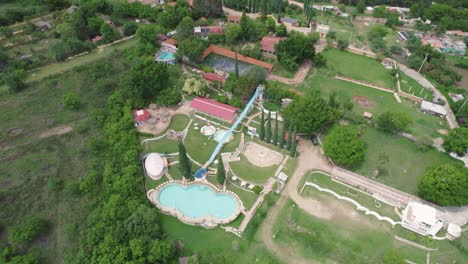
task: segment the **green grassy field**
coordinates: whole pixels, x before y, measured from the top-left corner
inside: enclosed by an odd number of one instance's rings
[[[396,82],[391,75],[389,70],[385,69],[383,65],[376,60],[363,56],[340,50],[333,48],[329,48],[320,53],[324,55],[327,60],[327,68],[333,73],[360,80],[384,86],[390,88],[396,88]]]
[[[238,176],[244,180],[257,184],[264,184],[270,177],[274,177],[274,174],[278,167],[277,165],[272,166],[268,167],[257,167],[248,161],[244,155],[240,155],[241,161],[230,162],[229,164],[234,173]]]
[[[361,116],[366,111],[374,114],[374,119],[379,115],[387,111],[392,111],[403,112],[407,114],[413,122],[410,133],[423,142],[432,143],[432,138],[441,136],[437,133],[437,129],[446,129],[447,127],[445,120],[429,115],[425,114],[420,111],[418,106],[411,102],[405,101],[398,104],[392,94],[363,86],[335,79],[333,73],[331,76],[328,68],[322,69],[313,69],[309,74],[305,81],[298,89],[306,93],[316,92],[320,92],[322,96],[328,97],[332,92],[336,92],[338,97],[343,100],[347,99],[351,99],[354,104],[353,112],[357,115]],[[359,98],[366,101],[358,100]]]
[[[19,93],[0,97],[2,112],[0,119],[0,192],[2,207],[0,214],[0,224],[3,228],[0,238],[2,244],[6,241],[9,228],[32,216],[41,216],[50,222],[50,232],[31,243],[31,247],[37,248],[45,263],[54,263],[69,262],[78,250],[78,237],[89,212],[96,202],[85,195],[79,195],[79,182],[86,174],[89,166],[88,155],[90,151],[89,139],[101,139],[103,132],[92,116],[93,112],[104,107],[107,98],[120,76],[128,71],[129,65],[124,54],[117,52],[111,57],[102,57],[100,63],[110,63],[110,69],[96,81],[91,78],[93,69],[89,65],[85,68],[75,68],[73,71],[45,79],[39,83],[35,83]],[[72,91],[79,96],[81,104],[77,111],[66,110],[61,104],[61,96]],[[66,135],[41,138],[38,136],[45,130],[64,125],[70,125],[74,130]],[[58,186],[53,187],[50,180],[58,180]]]
[[[383,254],[388,250],[395,249],[404,254],[406,258],[417,263],[425,262],[426,252],[406,245],[394,239],[390,228],[384,224],[376,222],[372,227],[365,225],[361,225],[356,221],[351,221],[347,219],[334,219],[324,220],[309,215],[296,206],[292,206],[292,200],[282,210],[279,217],[276,222],[274,228],[276,242],[285,247],[294,247],[304,258],[324,263],[332,262],[341,263],[381,263]]]
[[[416,194],[419,180],[426,168],[434,164],[443,163],[455,163],[460,162],[433,148],[425,146],[419,146],[407,139],[397,136],[386,134],[374,128],[367,128],[362,138],[367,146],[366,155],[363,163],[354,170],[358,173],[370,177],[378,164],[378,157],[380,153],[385,153],[390,157],[390,161],[383,173],[376,180],[388,185],[409,193]]]
[[[400,82],[400,86],[402,90],[403,91],[414,95],[422,98],[428,101],[431,101],[434,97],[431,91],[427,89],[426,89],[417,82],[409,77],[405,74],[400,71],[399,70]]]
[[[171,118],[171,122],[170,125],[166,131],[170,129],[172,129],[176,131],[180,131],[184,130],[189,122],[189,118],[187,115],[181,114],[176,114]]]

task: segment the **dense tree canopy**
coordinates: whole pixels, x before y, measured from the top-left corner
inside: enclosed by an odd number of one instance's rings
[[[443,164],[433,166],[427,169],[423,176],[421,178],[418,188],[420,196],[427,200],[442,206],[463,206],[468,204],[468,180],[468,169],[460,165]]]
[[[300,97],[294,100],[284,111],[283,116],[297,127],[297,132],[310,134],[316,132],[325,126],[334,122],[339,115],[338,110],[331,107],[326,100],[325,100],[318,95],[308,95],[310,96]]]
[[[279,42],[275,48],[278,60],[282,65],[291,70],[295,70],[305,59],[313,59],[315,53],[315,49],[314,45],[318,40],[318,35],[314,34],[305,35],[301,33],[293,32],[290,33],[288,38]]]
[[[386,112],[382,114],[377,118],[377,122],[379,129],[389,133],[396,133],[408,130],[412,122],[408,115],[404,113],[396,112]]]
[[[329,135],[326,138],[324,142],[324,150],[326,155],[333,159],[334,162],[338,164],[351,167],[356,165],[360,163],[364,159],[366,146],[364,142],[358,137],[357,128],[350,126],[338,126],[333,128]]]
[[[464,127],[459,127],[461,128],[456,128],[450,131],[448,135],[448,136],[445,137],[444,141],[443,146],[447,151],[454,152],[461,156],[467,153],[468,147],[468,128]]]
[[[220,0],[193,0],[192,13],[192,15],[196,18],[204,17],[208,17],[212,18],[219,17],[223,15],[222,5],[222,1]]]

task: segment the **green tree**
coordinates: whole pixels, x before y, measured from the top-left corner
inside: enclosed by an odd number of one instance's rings
[[[296,157],[296,150],[297,146],[296,135],[296,128],[294,128],[294,131],[292,137],[292,141],[290,149],[289,156],[294,157]]]
[[[378,128],[388,133],[396,133],[408,130],[409,126],[413,123],[412,122],[408,115],[404,113],[394,112],[385,112],[379,116],[377,120]]]
[[[20,224],[16,225],[12,227],[9,233],[9,239],[11,243],[16,245],[20,243],[27,242],[31,241],[40,235],[48,231],[48,222],[42,218],[33,217],[28,219],[24,222]]]
[[[6,26],[2,26],[4,27],[0,27],[0,35],[6,38],[8,38],[12,37],[14,32],[13,31],[10,27]]]
[[[222,1],[220,0],[194,0],[193,2],[192,9],[192,13],[195,18],[199,18],[203,16],[212,18],[215,17],[221,17],[223,14],[222,5]]]
[[[242,36],[242,29],[240,25],[236,24],[228,24],[225,28],[224,30],[225,34],[225,39],[227,44],[233,44],[240,40],[240,39]]]
[[[265,110],[261,109],[262,113],[261,111],[261,116],[260,127],[259,136],[260,140],[264,141],[265,139],[265,122],[264,111]]]
[[[358,136],[356,128],[351,126],[338,126],[333,128],[329,135],[325,138],[324,145],[324,150],[326,155],[333,159],[335,163],[349,167],[352,167],[358,165],[364,159],[366,146],[365,144]]]
[[[100,33],[101,28],[105,21],[98,17],[90,17],[92,18],[88,18],[87,28],[88,34],[93,36],[101,34]]]
[[[136,34],[136,32],[138,29],[138,24],[131,22],[127,23],[126,22],[123,26],[123,34],[126,36],[130,36]]]
[[[464,127],[460,127],[452,130],[449,133],[445,138],[444,141],[443,146],[445,150],[450,152],[454,152],[461,156],[462,156],[467,152],[468,148],[468,128]]]
[[[418,187],[419,195],[423,198],[442,206],[463,206],[468,204],[468,192],[466,191],[468,188],[468,169],[459,165],[445,164],[435,165],[428,168],[421,178]]]
[[[178,25],[176,29],[177,32],[175,38],[179,41],[192,37],[193,35],[194,22],[191,17],[184,17],[180,23]]]
[[[288,126],[284,119],[283,120],[283,121],[281,133],[279,141],[279,146],[282,150],[285,146],[286,142],[285,136],[286,138],[286,130]]]
[[[206,48],[207,44],[203,39],[194,37],[192,37],[183,40],[179,42],[177,53],[177,57],[183,58],[184,56],[193,62],[197,63],[201,61],[203,53]]]
[[[164,32],[164,30],[158,25],[154,24],[150,24],[148,25],[143,25],[139,27],[136,33],[136,35],[140,43],[144,45],[151,44],[149,45],[155,46],[159,43],[157,43],[157,38],[158,34],[160,34]]]
[[[316,132],[325,126],[333,123],[339,116],[339,110],[331,108],[326,100],[315,94],[297,98],[284,109],[283,117],[289,121],[297,125],[297,131],[300,133],[304,133],[311,134]]]
[[[362,12],[363,14],[366,8],[366,4],[365,0],[359,0],[357,6],[356,5],[357,9],[357,12],[362,14]]]
[[[117,40],[121,38],[121,37],[120,33],[109,25],[105,23],[103,23],[100,30],[102,37],[102,41],[103,39],[104,43],[110,43]]]
[[[220,185],[223,185],[226,179],[226,174],[224,166],[221,155],[219,155],[218,162],[217,176],[217,180]]]
[[[293,139],[292,137],[293,127],[293,123],[291,122],[289,123],[288,132],[288,136],[286,145],[286,149],[290,150],[292,142],[292,141],[296,139],[295,138]]]
[[[347,48],[348,48],[349,44],[349,41],[345,39],[339,39],[337,43],[339,49],[343,50]]]
[[[281,23],[278,27],[276,31],[276,35],[280,37],[287,36],[287,29],[285,25],[283,24],[285,23]]]
[[[14,70],[10,70],[5,73],[4,80],[9,89],[9,91],[15,93],[20,91],[26,87],[26,85],[23,80],[25,76],[25,74],[24,70],[20,70],[12,69]]]
[[[237,50],[236,48],[235,55],[235,77],[238,78],[239,78],[239,66],[238,61]]]
[[[275,115],[275,127],[273,133],[273,137],[272,144],[276,146],[278,143],[278,131],[279,133],[278,128],[278,111]]]
[[[245,40],[247,33],[248,35],[249,29],[249,22],[245,12],[245,10],[242,14],[239,24],[241,29],[241,35],[243,39],[244,40]]]
[[[188,180],[192,178],[191,169],[191,164],[189,159],[187,155],[185,147],[182,141],[180,139],[178,147],[179,151],[179,169],[182,175]]]
[[[266,126],[266,132],[265,141],[268,143],[270,143],[272,134],[271,117],[271,111],[269,111],[268,114],[268,120]]]
[[[403,254],[400,252],[396,250],[389,250],[385,252],[383,256],[383,264],[403,264],[407,263]]]

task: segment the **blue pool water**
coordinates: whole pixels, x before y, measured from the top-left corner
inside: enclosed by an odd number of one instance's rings
[[[220,219],[226,219],[236,214],[237,204],[234,197],[228,194],[218,194],[209,186],[201,184],[197,184],[186,187],[178,184],[168,184],[161,189],[158,195],[158,199],[161,204],[166,207],[179,209],[180,212],[186,216],[196,218],[200,217],[211,216]]]
[[[175,59],[174,54],[171,53],[167,51],[163,51],[160,56],[159,59],[162,60],[170,60]]]

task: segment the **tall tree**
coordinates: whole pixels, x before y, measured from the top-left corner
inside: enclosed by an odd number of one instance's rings
[[[249,31],[248,26],[249,28],[249,22],[245,12],[245,10],[242,14],[241,18],[239,23],[241,28],[243,40],[245,40],[247,35]]]
[[[444,141],[443,146],[447,151],[451,151],[455,152],[459,155],[461,156],[465,154],[467,152],[468,148],[468,128],[464,127],[460,127],[452,130],[449,133],[445,138]]]
[[[334,128],[326,138],[324,142],[324,150],[327,156],[333,159],[335,163],[342,165],[351,167],[356,165],[360,163],[364,158],[365,154],[365,143],[359,138],[358,133],[356,128],[351,126],[339,126]]]
[[[180,23],[178,25],[176,29],[176,33],[177,32],[175,36],[178,41],[181,41],[192,36],[193,36],[194,21],[193,21],[191,17],[184,17]]]
[[[267,143],[270,143],[272,134],[271,117],[271,111],[269,111],[268,115],[268,119],[267,123],[265,140]]]
[[[296,157],[296,150],[297,146],[296,135],[296,128],[294,128],[294,131],[292,137],[292,141],[289,155],[292,157]]]
[[[279,146],[281,149],[285,147],[286,141],[285,136],[286,138],[286,130],[288,126],[287,121],[286,123],[284,119],[283,118],[283,122],[282,129],[280,137]]]
[[[260,126],[259,137],[261,141],[262,139],[262,142],[265,138],[265,120],[263,108],[259,109],[262,111],[261,114],[261,119]]]
[[[207,17],[220,17],[223,15],[222,4],[222,0],[193,0],[192,11],[192,12],[194,18]]]
[[[235,55],[235,77],[238,78],[239,78],[239,70],[238,57],[238,53],[236,48]]]
[[[268,12],[268,2],[271,0],[261,0],[261,18],[264,22],[267,18]]]
[[[278,111],[275,115],[275,127],[273,133],[273,139],[272,144],[276,146],[278,143]]]
[[[290,150],[292,142],[293,138],[292,140],[293,123],[291,121],[289,124],[288,132],[288,136],[286,146],[287,149]]]
[[[219,155],[218,162],[217,176],[217,180],[220,185],[223,185],[225,181],[226,177],[226,174],[224,166],[221,155]]]
[[[192,178],[191,171],[191,164],[189,159],[187,155],[185,147],[181,139],[179,142],[178,148],[179,150],[179,169],[182,174],[186,179],[190,179]]]

